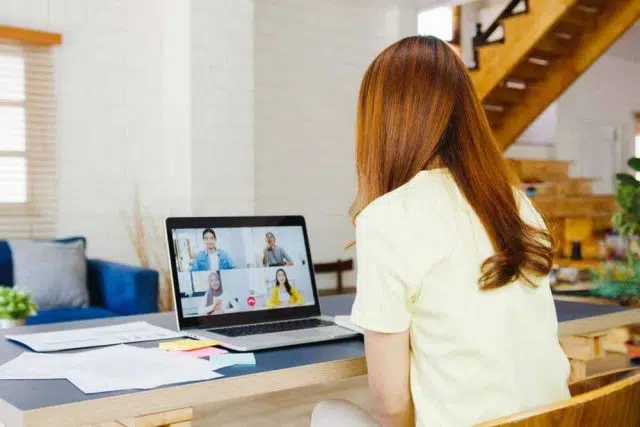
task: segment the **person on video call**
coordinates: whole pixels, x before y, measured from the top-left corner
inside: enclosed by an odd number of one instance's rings
[[[223,296],[222,298],[223,290],[219,273],[214,271],[209,274],[208,279],[209,286],[201,303],[199,313],[203,315],[219,314],[224,313],[225,309],[232,309],[237,308],[237,300],[231,300],[225,303]]]
[[[293,259],[289,255],[284,248],[276,245],[276,240],[275,235],[271,232],[266,232],[265,239],[267,244],[263,252],[263,256],[262,260],[263,266],[289,266],[293,265]]]
[[[304,299],[297,289],[289,284],[288,278],[286,272],[282,269],[278,269],[276,273],[276,284],[267,303],[267,308],[273,308],[286,305],[300,305],[304,304]]]
[[[215,232],[209,228],[203,231],[202,235],[205,249],[198,252],[192,262],[192,271],[215,271],[236,268],[232,260],[225,251],[216,247],[217,239]]]

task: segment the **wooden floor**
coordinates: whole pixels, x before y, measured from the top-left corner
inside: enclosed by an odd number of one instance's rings
[[[319,401],[330,398],[345,399],[355,403],[368,410],[370,409],[366,376],[315,386],[303,388],[293,391],[275,393],[257,398],[240,399],[223,405],[196,407],[194,411],[193,427],[211,427],[215,426],[238,427],[308,427],[310,423],[310,416],[313,408]]]

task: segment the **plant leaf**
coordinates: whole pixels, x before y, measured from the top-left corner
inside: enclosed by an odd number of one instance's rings
[[[616,180],[617,180],[619,185],[625,185],[625,184],[633,187],[634,188],[638,188],[636,187],[640,186],[640,182],[637,181],[635,177],[627,173],[617,173],[615,176]],[[639,161],[640,161],[640,158],[635,158]]]
[[[639,171],[640,173],[640,158],[636,157],[632,157],[634,158],[629,159],[628,164],[629,167],[636,171]]]

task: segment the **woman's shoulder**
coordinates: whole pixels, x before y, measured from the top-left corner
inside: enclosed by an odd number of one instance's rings
[[[395,222],[410,225],[414,218],[423,222],[432,219],[441,221],[446,214],[446,210],[450,205],[451,196],[455,190],[455,186],[452,187],[452,179],[444,169],[435,171],[422,171],[407,183],[379,197],[370,203],[358,216],[356,221],[356,225],[381,223],[387,224]]]

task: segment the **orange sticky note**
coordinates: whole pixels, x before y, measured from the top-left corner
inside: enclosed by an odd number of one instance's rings
[[[185,339],[181,340],[164,342],[159,343],[159,348],[168,351],[187,351],[200,349],[214,346],[220,343],[219,341],[213,340],[200,340]]]

